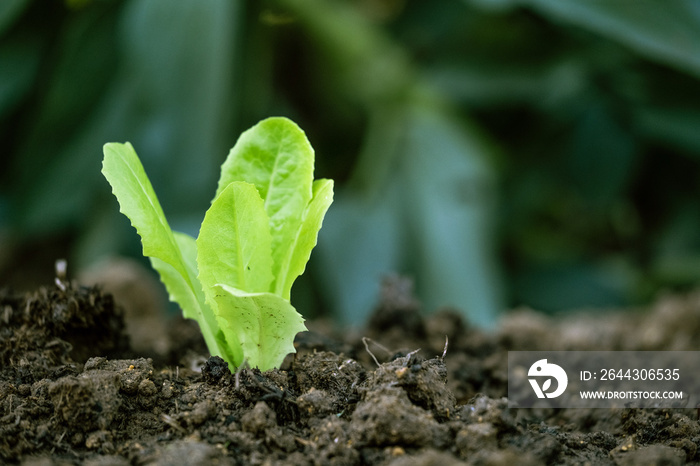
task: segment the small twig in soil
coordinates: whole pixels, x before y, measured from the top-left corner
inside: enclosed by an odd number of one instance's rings
[[[247,358],[244,358],[241,364],[236,370],[234,377],[235,382],[234,387],[237,391],[239,389],[240,385],[240,375],[242,371],[248,367],[247,360]]]
[[[181,426],[179,425],[175,419],[168,415],[164,413],[162,414],[161,415],[161,420],[181,434],[183,434],[183,435],[187,433],[185,429]]]
[[[443,361],[445,357],[448,349],[448,344],[449,342],[447,334],[445,337],[446,339],[443,352],[441,357],[439,358]]]
[[[405,357],[406,357],[406,361],[404,365],[404,366],[408,366],[409,362],[411,359],[411,357],[418,353],[421,349],[417,349],[408,353]]]
[[[381,365],[375,356],[369,348],[369,346],[368,342],[370,342],[377,346],[381,349],[385,351],[386,353],[391,354],[391,351],[387,349],[387,348],[375,341],[367,337],[362,337],[362,341],[368,354],[371,356],[375,363],[379,366]]]
[[[60,446],[61,443],[67,432],[68,431],[64,431],[58,438],[50,453],[53,455],[55,451],[57,446]]]
[[[314,443],[310,441],[297,436],[294,437],[295,441],[296,441],[302,445],[307,446],[313,446],[315,447]]]

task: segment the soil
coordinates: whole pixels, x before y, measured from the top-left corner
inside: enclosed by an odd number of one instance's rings
[[[667,465],[700,464],[700,426],[696,409],[517,409],[507,406],[507,350],[699,350],[700,294],[665,297],[649,309],[554,319],[525,309],[508,314],[493,333],[474,329],[455,312],[444,309],[426,316],[403,281],[396,279],[386,282],[381,300],[365,329],[337,332],[324,322],[309,322],[310,331],[297,336],[297,354],[288,356],[281,369],[265,372],[244,368],[232,374],[222,359],[208,356],[192,321],[172,321],[150,354],[140,345],[137,353],[129,343],[122,312],[112,296],[98,289],[61,281],[23,295],[0,290],[0,461],[7,464],[48,465],[382,465],[405,466],[581,464],[600,465]]]

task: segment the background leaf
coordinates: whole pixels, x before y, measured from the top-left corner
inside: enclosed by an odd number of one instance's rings
[[[700,41],[700,30],[696,27],[700,21],[700,6],[692,0],[670,0],[663,2],[651,0],[637,0],[633,2],[597,0],[575,0],[564,2],[556,0],[523,0],[522,3],[528,4],[555,19],[575,24],[609,36],[633,48],[638,52],[700,76],[700,56],[697,52]]]
[[[494,208],[496,200],[495,182],[489,162],[490,151],[469,128],[462,128],[444,114],[429,108],[417,107],[411,111],[403,148],[405,177],[404,191],[407,222],[411,229],[411,239],[415,245],[413,257],[417,288],[429,309],[443,305],[468,308],[472,322],[485,327],[493,322],[501,306],[498,271],[489,252],[495,250],[490,232],[494,221]]]
[[[683,291],[695,286],[700,232],[698,198],[700,83],[698,72],[699,6],[692,0],[622,2],[591,0],[466,0],[459,2],[353,2],[342,0],[181,0],[107,0],[88,2],[15,3],[0,34],[0,238],[0,283],[23,290],[52,280],[54,258],[67,256],[74,271],[113,253],[140,257],[140,246],[127,220],[117,213],[108,189],[99,176],[100,146],[108,140],[130,140],[142,151],[144,164],[175,229],[195,237],[225,155],[241,132],[269,115],[286,115],[304,128],[316,151],[316,176],[334,179],[337,199],[325,218],[318,249],[292,293],[293,303],[306,315],[331,314],[346,322],[362,322],[376,302],[382,275],[395,272],[413,277],[426,311],[457,301],[444,291],[429,297],[429,282],[483,296],[459,299],[457,306],[470,320],[482,319],[473,302],[494,303],[497,308],[527,305],[556,313],[588,303],[604,307],[646,304],[663,290]],[[468,205],[435,181],[448,178],[428,158],[455,165],[454,173],[467,173],[477,152],[493,195]],[[464,257],[478,246],[488,270],[480,275],[440,257]],[[458,246],[442,228],[452,213],[461,233]],[[447,146],[449,157],[432,151]]]
[[[401,221],[401,203],[400,193],[397,181],[389,181],[377,195],[377,199],[368,199],[354,192],[347,190],[338,194],[324,221],[323,233],[319,237],[318,253],[314,256],[318,259],[318,266],[322,272],[318,274],[322,289],[336,314],[343,322],[357,324],[366,321],[379,295],[380,285],[383,278],[397,270],[406,270],[401,267],[402,250],[406,250],[403,240]]]
[[[7,27],[12,24],[25,8],[29,5],[30,1],[28,0],[7,0],[0,3],[0,33],[4,32]]]

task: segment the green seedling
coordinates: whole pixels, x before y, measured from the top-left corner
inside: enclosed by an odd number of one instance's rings
[[[204,217],[197,239],[171,229],[144,169],[131,144],[108,143],[104,147],[103,172],[120,204],[120,211],[127,216],[141,237],[144,253],[158,272],[172,300],[179,304],[185,317],[196,319],[211,354],[220,356],[234,368],[245,362],[262,370],[278,367],[286,355],[294,351],[293,342],[296,333],[306,330],[303,318],[290,303],[290,290],[295,279],[302,274],[316,242],[323,218],[333,199],[333,180],[313,180],[314,152],[303,131],[293,122],[285,118],[276,117],[264,120],[242,134],[223,164],[216,194]]]

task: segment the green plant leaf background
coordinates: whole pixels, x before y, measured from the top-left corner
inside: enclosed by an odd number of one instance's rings
[[[507,309],[524,305],[552,312],[581,308],[637,305],[652,301],[663,290],[685,291],[696,287],[700,278],[700,8],[695,0],[639,1],[573,0],[465,0],[457,2],[353,2],[341,0],[180,0],[106,0],[51,2],[12,0],[0,6],[0,278],[0,284],[23,289],[52,281],[53,260],[66,256],[74,272],[113,254],[139,258],[142,248],[128,221],[120,216],[100,172],[101,148],[106,141],[129,141],[137,147],[171,226],[191,238],[174,237],[190,248],[212,198],[219,171],[239,134],[269,116],[286,116],[297,123],[316,151],[315,178],[333,179],[336,200],[326,216],[308,266],[291,291],[291,301],[306,318],[324,314],[346,323],[361,324],[376,304],[382,277],[393,272],[411,276],[425,312],[452,305],[474,323],[489,326]],[[283,290],[302,270],[293,258]],[[304,206],[285,218],[302,223]],[[296,128],[289,136],[305,144]]]

